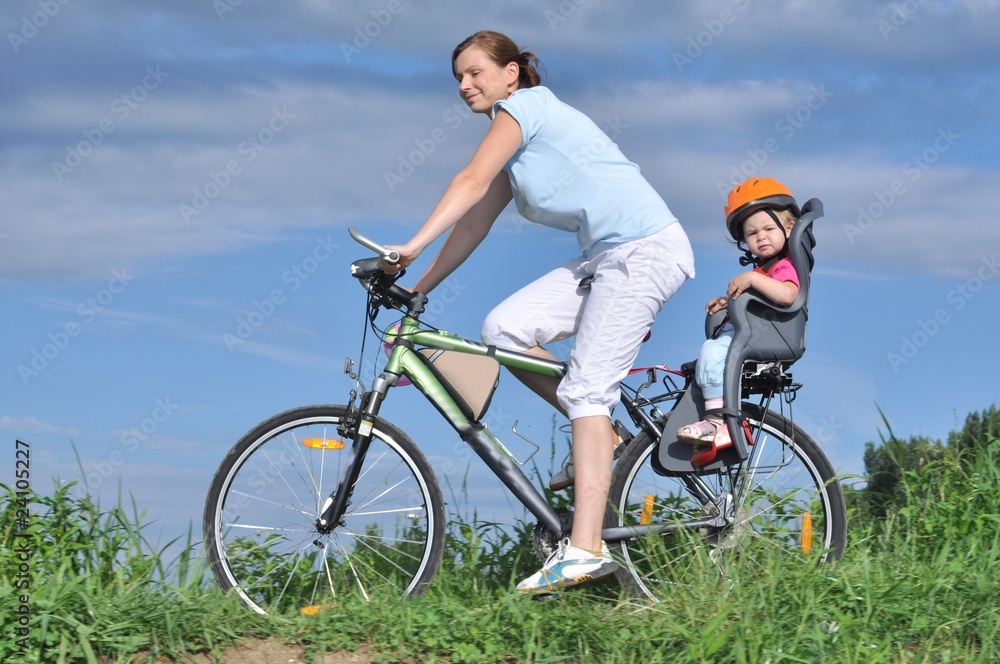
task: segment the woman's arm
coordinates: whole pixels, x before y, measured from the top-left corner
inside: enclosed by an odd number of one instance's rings
[[[501,172],[494,179],[485,196],[468,211],[455,225],[437,256],[423,275],[414,286],[413,290],[425,294],[429,293],[466,260],[487,235],[496,219],[512,197],[509,180],[505,172]]]
[[[464,261],[489,230],[490,226],[511,198],[509,181],[502,168],[521,146],[522,136],[519,124],[509,113],[500,110],[492,122],[489,130],[467,166],[452,179],[441,198],[421,228],[405,245],[391,247],[400,252],[399,269],[408,266],[432,243],[445,232],[458,224],[462,224],[465,238],[446,243],[435,263],[439,265],[433,287]],[[469,241],[478,236],[470,246]],[[488,225],[482,227],[488,217]]]

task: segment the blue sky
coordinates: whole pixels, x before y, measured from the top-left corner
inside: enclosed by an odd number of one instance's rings
[[[542,59],[547,85],[610,132],[677,214],[695,245],[698,275],[667,305],[639,362],[679,364],[694,357],[702,339],[703,306],[741,268],[723,235],[722,196],[732,181],[764,174],[785,181],[800,200],[822,199],[807,353],[794,373],[806,385],[795,404],[796,421],[820,440],[843,473],[859,473],[864,442],[877,439],[881,407],[899,435],[944,438],[970,412],[996,403],[998,266],[996,101],[1000,5],[996,2],[829,2],[722,0],[695,3],[545,2],[288,1],[67,2],[15,0],[1,8],[0,95],[0,321],[0,438],[31,442],[33,486],[47,492],[53,479],[77,480],[105,502],[130,493],[166,537],[197,524],[212,472],[230,446],[254,424],[288,407],[345,401],[352,384],[342,373],[344,356],[358,357],[365,299],[346,266],[366,253],[346,235],[349,224],[385,243],[402,242],[420,224],[453,173],[467,162],[488,122],[463,108],[449,71],[453,46],[478,29],[503,30]],[[474,257],[444,284],[431,304],[434,325],[477,337],[481,319],[503,296],[574,254],[575,239],[525,223],[511,207]],[[502,490],[412,389],[394,391],[384,413],[422,445],[442,477],[456,487],[468,474],[469,497],[454,507],[513,519]],[[507,375],[494,401],[493,430],[508,431],[513,422],[543,445],[543,467],[553,438],[551,415]],[[12,452],[0,480],[11,483]],[[566,449],[557,433],[557,461]]]

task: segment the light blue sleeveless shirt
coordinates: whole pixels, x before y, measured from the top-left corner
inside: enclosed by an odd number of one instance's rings
[[[651,236],[677,221],[663,200],[641,174],[637,165],[627,160],[614,142],[584,114],[558,100],[547,87],[537,86],[516,91],[507,99],[496,102],[493,107],[494,116],[501,109],[509,113],[519,123],[522,133],[522,145],[504,167],[511,182],[514,200],[520,214],[530,221],[576,233],[580,249],[587,258],[618,244]]]

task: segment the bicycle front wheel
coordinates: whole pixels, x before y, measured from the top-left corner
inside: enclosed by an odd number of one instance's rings
[[[618,580],[636,593],[653,598],[684,578],[701,545],[709,546],[709,555],[727,575],[739,569],[752,573],[767,572],[776,556],[791,556],[798,560],[822,562],[839,559],[845,546],[847,517],[843,491],[825,454],[807,434],[783,417],[746,402],[742,406],[755,437],[747,461],[723,470],[696,474],[714,496],[714,501],[698,496],[691,483],[692,476],[657,474],[650,459],[656,450],[655,442],[643,434],[634,440],[614,469],[606,526],[658,525],[673,526],[672,534],[650,535],[615,543],[611,549],[619,563]],[[724,516],[727,525],[684,529],[683,523],[720,515]]]
[[[405,434],[381,419],[375,419],[371,442],[343,520],[328,534],[319,533],[316,522],[327,498],[338,488],[351,452],[352,441],[344,441],[336,431],[348,411],[345,406],[310,406],[288,411],[262,423],[245,435],[229,452],[212,481],[204,512],[204,538],[213,573],[222,590],[236,592],[245,604],[261,614],[293,610],[316,611],[348,593],[359,593],[367,599],[379,593],[416,594],[422,592],[438,570],[444,544],[444,507],[439,485],[422,453]]]

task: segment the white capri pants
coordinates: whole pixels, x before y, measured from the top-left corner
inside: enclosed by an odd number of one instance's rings
[[[568,369],[557,390],[557,398],[570,419],[599,415],[608,416],[621,397],[619,384],[634,364],[642,341],[663,305],[695,271],[693,255],[688,238],[679,223],[674,223],[650,237],[617,245],[590,258],[580,257],[569,261],[508,297],[489,314],[483,324],[482,337],[485,343],[502,348],[522,351],[577,335],[568,362]],[[594,277],[590,289],[580,289],[580,281],[589,275]]]

